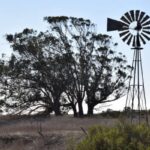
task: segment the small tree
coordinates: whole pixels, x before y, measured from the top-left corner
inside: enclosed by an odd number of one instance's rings
[[[90,71],[94,73],[89,77],[93,79],[88,81],[90,82],[86,85],[85,86],[87,90],[87,101],[86,101],[88,105],[88,115],[92,115],[93,113],[94,108],[96,105],[108,102],[111,102],[116,100],[120,98],[125,95],[126,87],[126,82],[128,78],[128,74],[127,74],[131,67],[127,65],[126,64],[126,60],[125,56],[121,53],[117,54],[109,48],[104,47],[99,49],[98,50],[96,56],[95,61],[93,61],[90,70]]]

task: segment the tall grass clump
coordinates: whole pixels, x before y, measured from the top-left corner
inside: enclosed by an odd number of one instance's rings
[[[131,125],[124,123],[120,123],[114,127],[110,127],[94,126],[90,128],[88,132],[88,136],[80,142],[77,146],[77,150],[150,150],[150,128],[149,126],[144,124],[136,125]]]

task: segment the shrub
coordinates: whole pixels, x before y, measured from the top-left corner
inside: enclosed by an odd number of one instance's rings
[[[138,125],[131,125],[123,123],[120,123],[114,127],[110,127],[94,126],[89,129],[88,136],[80,142],[77,146],[77,150],[150,150],[150,127],[144,124]]]
[[[108,117],[117,118],[121,116],[122,114],[123,116],[123,113],[119,111],[115,111],[111,110],[108,109],[106,112],[103,112],[100,114],[104,117]]]

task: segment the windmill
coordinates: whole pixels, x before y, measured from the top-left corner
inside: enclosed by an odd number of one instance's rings
[[[119,33],[121,39],[134,50],[133,59],[132,64],[131,77],[129,80],[129,85],[126,100],[125,108],[130,108],[129,113],[129,114],[131,118],[131,122],[133,122],[133,121],[135,117],[134,117],[138,112],[138,116],[139,124],[144,116],[146,123],[148,123],[148,118],[146,100],[143,71],[142,65],[141,50],[144,49],[140,46],[145,45],[147,41],[150,41],[150,18],[145,12],[138,10],[132,10],[130,11],[125,13],[120,19],[120,21],[109,18],[107,20],[107,31],[113,31],[117,30]]]

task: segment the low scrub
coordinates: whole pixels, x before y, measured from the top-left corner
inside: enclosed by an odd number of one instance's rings
[[[106,112],[103,112],[102,111],[101,116],[105,117],[118,118],[122,115],[123,115],[123,112],[119,111],[111,111],[107,110]]]
[[[110,127],[94,126],[89,129],[88,136],[84,139],[78,144],[76,149],[79,150],[150,150],[150,127],[144,124],[138,125],[131,125],[124,123],[120,123],[114,127]]]

